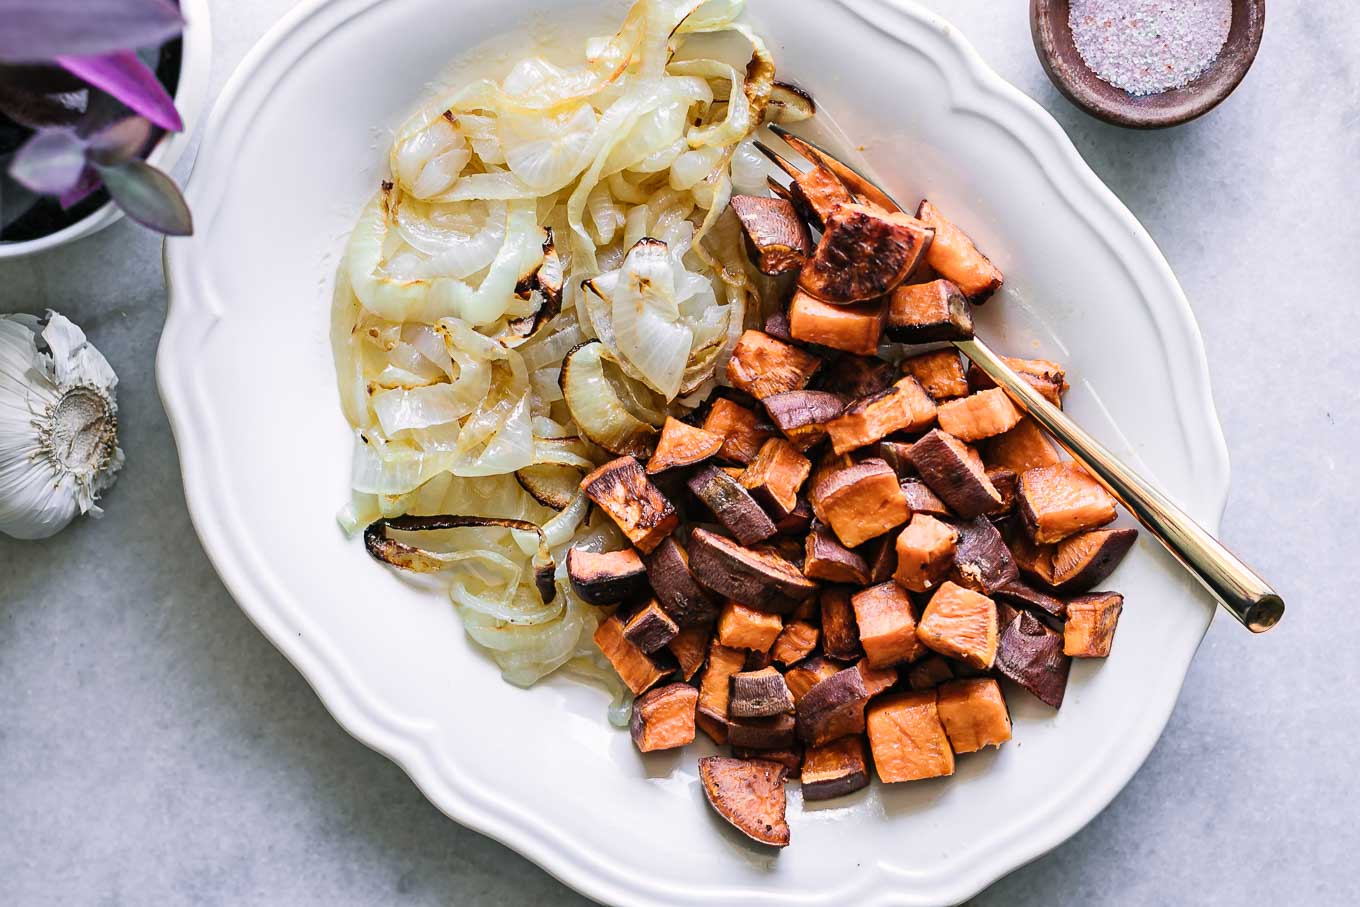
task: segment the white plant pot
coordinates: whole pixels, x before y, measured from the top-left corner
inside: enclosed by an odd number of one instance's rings
[[[184,124],[183,131],[164,135],[146,158],[147,162],[166,172],[170,171],[187,150],[194,131],[201,119],[209,84],[212,45],[211,26],[208,0],[179,0],[186,23],[182,36],[183,43],[178,86],[173,97]],[[122,211],[110,201],[81,220],[54,233],[34,239],[17,242],[0,243],[0,260],[18,258],[59,247],[93,234],[116,222],[124,216]]]

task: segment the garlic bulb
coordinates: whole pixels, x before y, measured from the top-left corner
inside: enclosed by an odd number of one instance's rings
[[[20,539],[42,539],[57,533],[79,514],[101,515],[96,499],[112,482],[125,457],[117,445],[117,409],[114,393],[117,378],[104,356],[88,343],[83,332],[63,316],[49,311],[45,324],[33,315],[0,315],[0,531]]]

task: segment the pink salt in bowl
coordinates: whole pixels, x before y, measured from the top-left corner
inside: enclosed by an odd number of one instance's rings
[[[1239,85],[1254,62],[1264,32],[1265,0],[1231,0],[1232,17],[1226,40],[1212,63],[1184,86],[1149,94],[1135,95],[1100,78],[1079,52],[1070,23],[1070,0],[1031,0],[1031,26],[1035,47],[1044,68],[1057,88],[1072,102],[1091,115],[1114,125],[1142,129],[1166,128],[1193,120],[1217,106]]]

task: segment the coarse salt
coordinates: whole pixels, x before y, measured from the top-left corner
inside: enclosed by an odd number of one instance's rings
[[[1231,0],[1070,0],[1069,23],[1076,48],[1085,64],[1102,80],[1135,96],[1144,96],[1184,87],[1210,67],[1226,43],[1232,20]]]

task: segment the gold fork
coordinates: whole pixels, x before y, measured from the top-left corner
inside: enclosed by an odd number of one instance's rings
[[[976,337],[954,342],[954,346],[1001,387],[1144,525],[1232,616],[1253,632],[1262,633],[1274,627],[1284,615],[1284,601],[1264,580],[1162,493],[1110,452],[1028,384],[982,340]],[[773,124],[770,128],[802,157],[835,173],[853,194],[889,211],[905,212],[903,208],[880,187],[814,143]],[[794,179],[803,171],[762,142],[756,144],[760,151]]]

